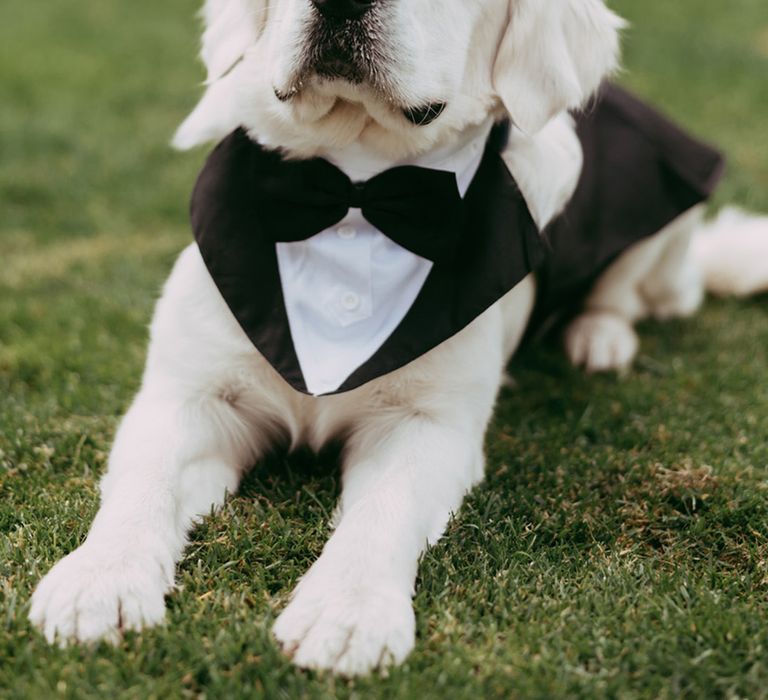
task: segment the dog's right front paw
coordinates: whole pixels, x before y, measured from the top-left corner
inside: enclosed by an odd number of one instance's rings
[[[159,561],[145,554],[127,553],[95,547],[86,543],[57,563],[39,584],[32,597],[29,617],[33,624],[41,629],[49,643],[56,641],[63,646],[73,642],[90,642],[103,639],[112,643],[118,643],[124,630],[136,630],[162,623],[165,612],[164,594],[172,587],[171,576]]]

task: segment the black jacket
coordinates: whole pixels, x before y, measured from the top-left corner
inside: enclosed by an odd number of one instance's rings
[[[723,159],[717,151],[692,138],[654,110],[616,86],[606,85],[592,107],[576,117],[578,134],[584,151],[584,166],[576,192],[563,213],[539,233],[525,201],[500,155],[506,144],[507,124],[497,125],[489,139],[481,165],[465,197],[465,218],[456,256],[436,263],[412,307],[392,334],[372,357],[360,367],[350,367],[350,375],[337,392],[349,391],[405,365],[454,336],[533,271],[539,276],[539,292],[533,322],[537,326],[556,315],[573,314],[597,277],[624,249],[655,233],[710,195],[723,170]],[[283,299],[276,257],[274,223],[260,216],[256,191],[266,163],[273,169],[280,156],[251,141],[240,128],[215,147],[198,179],[191,202],[192,228],[210,274],[235,317],[258,350],[295,390],[307,391],[293,345]]]

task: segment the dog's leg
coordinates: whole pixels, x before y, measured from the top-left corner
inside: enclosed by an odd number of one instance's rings
[[[570,360],[575,366],[584,366],[590,373],[626,369],[635,358],[639,347],[639,340],[633,326],[637,322],[650,316],[661,318],[690,315],[698,309],[704,297],[703,280],[690,252],[691,238],[703,215],[703,209],[698,206],[678,219],[658,234],[635,245],[618,258],[598,280],[586,300],[583,312],[572,321],[565,333],[565,347]]]
[[[116,642],[124,629],[138,629],[158,623],[164,618],[164,596],[173,586],[175,564],[186,542],[186,533],[196,516],[204,515],[223,501],[226,492],[236,488],[244,455],[233,448],[228,435],[218,427],[228,419],[225,408],[201,401],[193,404],[155,395],[150,390],[140,393],[121,425],[102,485],[102,504],[84,543],[55,565],[39,585],[32,599],[30,619],[43,630],[49,642],[88,641],[104,638]]]
[[[458,509],[465,493],[481,477],[483,460],[481,445],[482,428],[473,430],[426,416],[412,416],[395,424],[369,424],[365,435],[355,435],[348,455],[340,519],[322,554],[295,589],[292,600],[273,627],[275,636],[298,666],[317,669],[330,669],[345,675],[363,674],[378,666],[402,662],[414,645],[415,624],[411,601],[419,556],[428,543],[439,538],[451,514]],[[493,403],[489,396],[487,408]]]
[[[402,371],[396,382],[389,380],[352,401],[347,413],[357,424],[349,440],[345,457],[344,482],[336,528],[321,555],[295,589],[292,600],[276,622],[273,634],[298,666],[332,670],[347,675],[361,674],[383,665],[402,662],[414,644],[415,624],[411,601],[419,557],[427,545],[437,540],[467,491],[482,478],[484,463],[483,440],[508,351],[512,351],[523,331],[533,302],[533,281],[531,277],[463,333]]]
[[[164,595],[173,585],[174,567],[186,542],[186,533],[195,518],[206,514],[236,488],[242,469],[253,463],[260,447],[253,436],[266,434],[253,428],[253,411],[243,410],[244,397],[225,392],[226,383],[212,358],[225,368],[239,358],[229,352],[236,344],[216,306],[221,303],[200,271],[198,254],[183,255],[157,308],[144,385],[119,428],[102,485],[102,503],[84,544],[53,566],[33,595],[30,617],[50,641],[86,641],[104,638],[115,642],[123,629],[136,629],[161,622],[164,616]]]

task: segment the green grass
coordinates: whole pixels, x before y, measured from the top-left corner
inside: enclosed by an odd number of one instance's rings
[[[407,663],[384,678],[347,681],[295,671],[278,653],[268,637],[270,625],[294,583],[321,548],[338,485],[333,458],[281,457],[257,468],[226,508],[197,528],[177,578],[181,589],[169,598],[168,627],[128,637],[122,647],[61,650],[48,647],[25,621],[29,594],[42,573],[83,539],[97,505],[97,484],[118,418],[138,386],[152,305],[175,254],[188,241],[187,196],[204,153],[174,154],[166,146],[174,127],[193,104],[201,72],[194,62],[197,29],[190,4],[181,0],[114,2],[71,0],[53,3],[20,2],[0,8],[0,570],[0,697],[101,697],[584,698],[767,697],[768,690],[768,300],[711,302],[695,321],[643,325],[643,355],[627,378],[588,378],[570,369],[555,350],[528,352],[515,363],[520,391],[504,393],[488,440],[489,478],[469,499],[443,541],[424,558],[417,594],[418,644]],[[631,19],[624,80],[729,153],[732,167],[718,198],[768,210],[768,15],[764,0],[676,0],[672,2],[617,0],[613,5]]]

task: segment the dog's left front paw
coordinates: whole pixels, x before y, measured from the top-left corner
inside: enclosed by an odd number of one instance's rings
[[[621,316],[609,312],[589,311],[575,318],[565,332],[565,346],[568,357],[574,366],[583,367],[590,373],[616,371],[623,371],[629,367],[637,354],[639,346],[639,340],[631,324]]]
[[[387,585],[352,584],[339,580],[327,580],[310,572],[298,586],[290,603],[276,621],[273,631],[283,650],[299,667],[317,670],[329,670],[345,676],[363,675],[379,668],[401,663],[413,649],[415,638],[415,619],[410,597]]]

